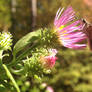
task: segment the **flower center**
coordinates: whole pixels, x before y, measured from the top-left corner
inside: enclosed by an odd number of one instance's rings
[[[56,30],[62,30],[64,27],[64,25],[62,25]]]

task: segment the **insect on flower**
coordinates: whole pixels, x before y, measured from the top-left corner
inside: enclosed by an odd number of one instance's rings
[[[87,35],[88,43],[88,44],[90,48],[91,51],[92,49],[92,24],[88,23],[84,18],[82,21],[85,25],[82,31]]]
[[[79,44],[81,41],[86,39],[87,38],[85,34],[85,33],[82,32],[81,30],[82,30],[84,26],[82,22],[81,24],[81,20],[79,20],[75,21],[75,13],[72,8],[72,7],[69,6],[65,11],[63,11],[64,9],[65,8],[61,9],[59,9],[56,14],[55,21],[54,19],[55,32],[57,32],[57,34],[60,44],[61,44],[66,47],[68,48],[77,49],[81,49],[86,47],[86,44]]]

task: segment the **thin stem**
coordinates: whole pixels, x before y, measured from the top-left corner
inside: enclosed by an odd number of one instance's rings
[[[20,92],[20,90],[15,80],[9,70],[5,64],[3,64],[3,68],[5,69],[7,75],[12,82],[17,91],[18,92]]]
[[[0,68],[2,68],[2,56],[3,50],[0,50]]]

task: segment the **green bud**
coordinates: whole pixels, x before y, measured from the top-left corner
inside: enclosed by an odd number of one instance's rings
[[[59,46],[60,46],[60,42],[59,42],[57,33],[54,31],[52,30],[54,29],[48,29],[46,28],[43,30],[42,31],[40,39],[41,38],[40,40],[42,45],[44,45],[44,47],[55,48]]]
[[[27,75],[28,76],[34,77],[35,75],[40,76],[42,76],[43,72],[43,68],[39,62],[38,59],[37,55],[33,55],[32,57],[27,57],[27,59],[23,60],[25,72]]]
[[[27,57],[27,59],[23,60],[25,73],[29,76],[33,77],[37,79],[38,79],[44,75],[45,74],[47,74],[51,72],[51,68],[54,66],[56,59],[55,55],[56,55],[57,52],[54,52],[57,50],[53,49],[50,49],[48,50],[44,48],[39,48],[37,49],[36,47],[36,50],[32,52],[32,56],[31,57]]]
[[[0,49],[3,50],[11,50],[12,40],[12,38],[11,40],[12,36],[8,31],[7,33],[5,32],[1,33],[0,34]]]

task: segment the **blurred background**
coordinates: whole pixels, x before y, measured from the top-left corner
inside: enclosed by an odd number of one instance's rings
[[[82,18],[86,19],[89,23],[92,23],[92,0],[6,0],[0,0],[0,31],[4,30],[5,31],[9,31],[12,33],[14,41],[14,43],[26,34],[37,29],[42,28],[49,27],[53,27],[53,23],[56,12],[58,9],[59,8],[66,7],[70,5],[71,5],[76,12],[76,16],[77,14],[78,18]],[[56,63],[55,67],[52,71],[52,73],[43,78],[42,82],[39,86],[39,84],[36,80],[34,81],[31,80],[31,78],[26,79],[24,76],[19,76],[21,77],[16,78],[18,85],[20,86],[21,92],[92,92],[92,52],[86,49],[87,50],[73,50],[62,48],[63,50],[59,51],[58,57],[59,56],[58,60]]]

